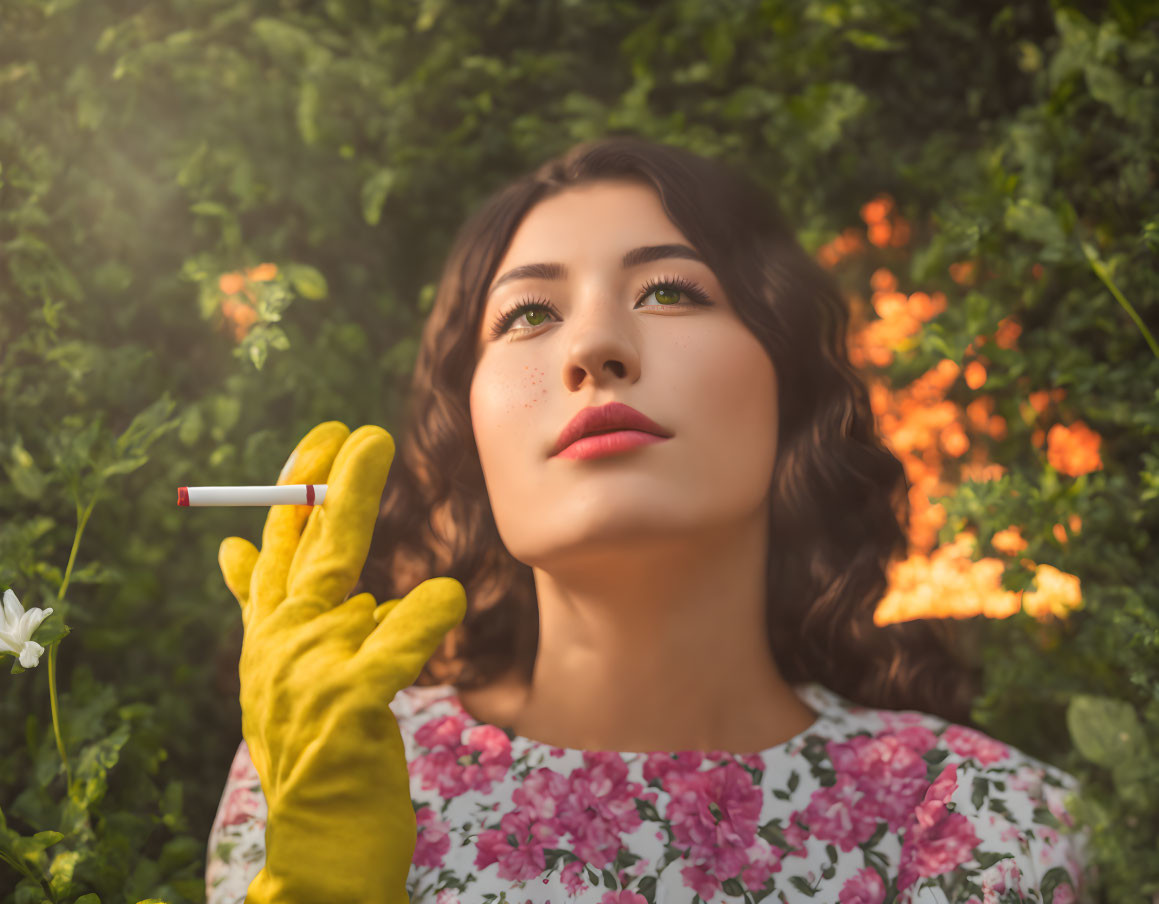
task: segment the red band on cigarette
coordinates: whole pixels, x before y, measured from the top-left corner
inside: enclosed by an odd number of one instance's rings
[[[189,506],[188,488],[186,487],[178,487],[178,502],[179,506]]]
[[[306,489],[307,505],[314,505],[315,494],[314,485],[310,484],[311,485],[307,485]]]

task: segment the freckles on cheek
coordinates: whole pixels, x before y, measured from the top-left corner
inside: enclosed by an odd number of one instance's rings
[[[525,412],[535,410],[548,394],[543,370],[531,365],[520,365],[515,368],[482,375],[476,385],[476,403],[482,411],[486,411],[494,426],[517,422],[526,422]]]
[[[524,365],[521,374],[516,384],[518,388],[514,395],[515,400],[520,401],[525,409],[532,409],[537,402],[545,399],[548,393],[547,389],[544,383],[544,373],[541,369],[528,365]]]

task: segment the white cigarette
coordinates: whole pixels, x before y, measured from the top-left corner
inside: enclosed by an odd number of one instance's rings
[[[178,505],[183,506],[267,506],[291,504],[306,505],[319,505],[325,500],[327,485],[298,485],[254,486],[228,486],[178,487]]]

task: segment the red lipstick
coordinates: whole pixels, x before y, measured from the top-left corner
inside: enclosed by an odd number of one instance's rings
[[[618,402],[612,402],[600,407],[589,407],[582,410],[563,428],[550,455],[572,458],[585,458],[622,451],[640,444],[658,442],[671,437],[671,433],[632,407]]]

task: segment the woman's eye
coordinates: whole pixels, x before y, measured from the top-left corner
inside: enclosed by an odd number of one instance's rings
[[[508,312],[498,317],[491,330],[491,338],[496,339],[508,332],[516,333],[527,332],[543,324],[545,316],[549,313],[559,318],[559,310],[548,299],[528,299],[521,302]],[[639,289],[637,305],[654,295],[660,307],[688,307],[678,303],[683,295],[692,305],[712,305],[705,291],[689,280],[680,278],[655,280]],[[526,328],[509,330],[521,316],[526,316]]]

